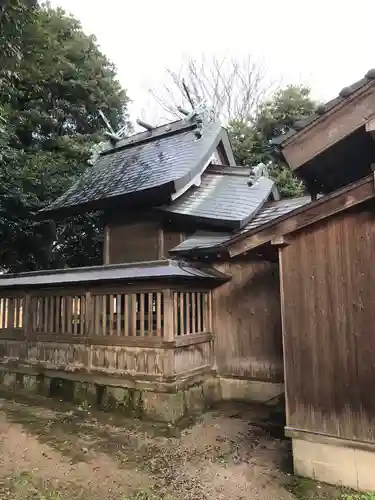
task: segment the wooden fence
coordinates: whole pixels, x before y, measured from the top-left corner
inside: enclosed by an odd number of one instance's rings
[[[146,290],[141,292],[130,290],[112,290],[68,291],[55,289],[31,291],[26,293],[9,293],[0,295],[0,335],[11,332],[15,333],[23,331],[28,338],[52,335],[57,338],[68,337],[146,337],[173,338],[212,331],[211,291]]]

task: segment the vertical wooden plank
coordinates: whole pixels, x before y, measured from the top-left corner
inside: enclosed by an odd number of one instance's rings
[[[79,300],[79,296],[73,296],[72,299],[72,315],[73,331],[73,335],[77,335],[78,325],[78,314]]]
[[[110,227],[107,223],[104,228],[104,238],[103,247],[104,245],[103,252],[103,264],[106,265],[110,264]]]
[[[128,294],[124,294],[124,309],[123,313],[124,319],[124,336],[128,337],[129,335],[129,320],[130,322],[129,313],[129,296]]]
[[[148,336],[152,336],[153,334],[154,315],[153,308],[153,302],[154,294],[152,293],[148,293]]]
[[[200,292],[198,292],[197,295],[197,326],[198,332],[202,332],[202,310],[201,306],[202,300],[202,296]]]
[[[29,294],[26,294],[23,300],[22,317],[22,326],[21,326],[24,332],[25,338],[27,339],[31,330],[32,330],[32,324],[34,320],[33,315],[33,304],[32,299]]]
[[[162,260],[164,257],[164,231],[162,227],[159,227],[158,232],[158,260]]]
[[[56,298],[54,296],[50,296],[49,301],[49,332],[53,333],[54,331],[54,317],[55,303],[54,299]]]
[[[61,300],[61,296],[57,295],[55,298],[55,302],[54,319],[54,330],[56,334],[60,334],[61,314],[60,315]]]
[[[61,299],[61,333],[64,334],[67,332],[67,324],[66,320],[67,308],[67,301],[65,296],[62,296]]]
[[[79,306],[77,318],[78,326],[78,334],[81,335],[85,335],[86,325],[86,295],[80,295],[79,298]]]
[[[213,329],[212,324],[212,292],[211,289],[208,293],[208,314],[209,332],[213,333],[212,332]]]
[[[161,320],[161,308],[162,294],[159,292],[157,292],[156,295],[156,335],[159,337],[161,337],[162,333]]]
[[[100,316],[102,308],[101,307],[100,300],[100,296],[95,294],[94,299],[94,310],[95,314],[93,335],[100,335]]]
[[[8,300],[5,296],[3,299],[2,320],[2,328],[7,328],[7,304]]]
[[[191,333],[190,322],[191,318],[190,309],[190,292],[185,292],[185,296],[186,300],[185,303],[186,307],[185,312],[185,332],[186,334],[190,334]]]
[[[121,295],[119,294],[117,294],[116,303],[116,324],[117,336],[121,336]]]
[[[4,298],[2,297],[0,297],[0,328],[2,329],[4,328],[3,319],[4,302]]]
[[[93,316],[93,304],[91,294],[88,290],[85,294],[84,301],[85,304],[84,309],[85,314],[84,315],[84,331],[81,332],[86,336],[91,336],[92,334]]]
[[[13,320],[12,324],[13,328],[17,328],[17,315],[18,301],[18,297],[14,297],[13,302]]]
[[[178,333],[178,325],[179,327],[178,318],[178,292],[173,292],[173,308],[174,328],[174,335],[176,336]]]
[[[131,311],[131,335],[136,336],[137,334],[137,294],[131,294],[131,304],[132,302]]]
[[[191,295],[191,332],[192,334],[196,333],[196,292],[192,292]]]
[[[109,334],[110,336],[114,335],[114,306],[115,296],[112,294],[110,294],[109,297],[109,310],[110,308],[109,315]]]
[[[66,299],[66,324],[67,328],[66,329],[68,334],[72,334],[72,326],[73,328],[72,321],[72,317],[73,301],[73,297],[69,296],[67,296]]]
[[[20,305],[19,307],[20,301],[20,297],[15,297],[14,306],[14,327],[17,328],[19,327],[19,311]]]
[[[145,314],[145,306],[144,302],[145,300],[145,296],[144,292],[139,294],[140,298],[140,310],[139,314],[140,322],[140,336],[143,337],[145,332],[144,326]]]
[[[43,309],[43,332],[48,332],[48,296],[44,296],[42,299]]]
[[[105,336],[107,335],[107,309],[108,297],[107,295],[103,295],[102,298],[102,335]]]
[[[203,330],[204,332],[208,332],[209,331],[209,327],[208,308],[208,294],[209,293],[205,292],[203,294],[203,319],[204,325]]]
[[[182,336],[185,332],[184,325],[184,294],[183,292],[179,292],[179,330],[178,334]]]
[[[35,297],[30,297],[30,314],[31,318],[29,319],[31,328],[32,331],[36,331],[37,327],[37,298]],[[25,318],[25,322],[26,324],[26,320]],[[25,307],[26,309],[26,304]]]
[[[163,301],[164,299],[163,310],[164,317],[163,326],[163,336],[165,341],[174,341],[174,333],[173,326],[174,328],[173,311],[173,292],[169,289],[164,289],[163,292]]]

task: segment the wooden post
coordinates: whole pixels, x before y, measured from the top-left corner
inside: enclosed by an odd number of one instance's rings
[[[173,341],[175,333],[174,331],[173,300],[173,294],[171,289],[164,289],[163,292],[164,308],[163,313],[164,311],[163,326],[163,332],[164,340],[168,342],[169,341]]]
[[[104,230],[103,253],[103,264],[106,265],[110,264],[110,228],[108,224],[106,224]]]
[[[94,310],[91,297],[91,293],[89,291],[85,293],[85,316],[84,320],[85,328],[84,335],[87,336],[91,336],[92,334],[92,327],[94,318],[93,317]]]
[[[23,328],[25,339],[26,339],[31,335],[29,335],[32,329],[32,325],[33,321],[32,313],[36,314],[36,308],[34,312],[31,309],[32,303],[30,295],[26,293],[24,300],[23,322]]]

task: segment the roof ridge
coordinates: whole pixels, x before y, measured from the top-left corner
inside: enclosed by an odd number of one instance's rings
[[[101,156],[108,155],[121,150],[155,140],[163,138],[189,130],[196,128],[198,123],[194,122],[187,122],[185,119],[169,123],[148,131],[142,131],[120,140],[114,146],[110,146],[99,154]],[[179,126],[176,124],[182,124]]]
[[[337,96],[322,104],[318,105],[315,112],[311,116],[294,121],[290,130],[286,133],[272,139],[270,143],[275,146],[280,145],[285,141],[292,137],[300,131],[317,120],[336,106],[351,96],[367,84],[375,82],[375,68],[369,69],[363,78],[341,89]]]

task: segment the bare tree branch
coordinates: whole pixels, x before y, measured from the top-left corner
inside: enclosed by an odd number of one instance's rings
[[[250,55],[244,58],[219,58],[215,56],[208,58],[204,55],[198,60],[191,58],[186,59],[178,71],[166,69],[166,82],[162,87],[149,89],[150,94],[169,119],[181,116],[176,107],[180,105],[187,107],[189,103],[184,87],[185,83],[195,104],[204,101],[214,110],[216,116],[220,117],[223,122],[227,123],[234,119],[243,120],[251,120],[256,114],[260,104],[277,87],[276,82],[270,80],[263,65]]]

